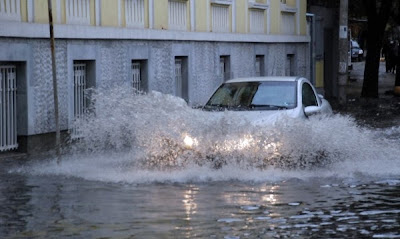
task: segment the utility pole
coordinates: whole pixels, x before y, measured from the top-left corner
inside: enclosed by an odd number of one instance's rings
[[[58,97],[58,93],[57,80],[56,73],[55,52],[55,44],[53,26],[53,20],[52,7],[51,0],[48,0],[48,9],[49,19],[50,39],[51,53],[52,61],[52,65],[53,85],[53,89],[54,105],[55,113],[56,135],[56,145],[57,163],[59,163],[60,155],[60,135],[59,116]]]
[[[338,84],[338,93],[339,103],[346,103],[346,97],[345,86],[347,85],[348,77],[348,53],[349,49],[348,32],[348,0],[340,0],[339,31],[339,68],[337,84]]]

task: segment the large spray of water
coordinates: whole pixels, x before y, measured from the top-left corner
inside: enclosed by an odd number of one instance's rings
[[[390,173],[399,171],[399,157],[398,138],[382,137],[384,133],[358,126],[352,118],[340,115],[312,117],[306,120],[297,120],[285,118],[267,125],[255,126],[234,114],[227,112],[218,114],[190,108],[182,99],[170,95],[153,92],[146,94],[134,94],[131,89],[124,87],[117,87],[106,91],[95,92],[92,96],[93,107],[87,117],[75,122],[80,138],[73,141],[62,161],[61,165],[57,165],[52,161],[35,169],[40,173],[52,172],[98,180],[139,181],[138,178],[152,180],[150,175],[157,175],[157,180],[203,180],[210,177],[217,180],[265,177],[265,172],[271,175],[277,172],[299,172],[298,170],[334,175],[351,171],[368,172],[385,163],[390,165],[384,172]],[[389,135],[398,134],[399,129],[392,128]]]

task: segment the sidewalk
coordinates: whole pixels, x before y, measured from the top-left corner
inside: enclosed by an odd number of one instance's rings
[[[353,70],[349,73],[349,79],[347,87],[347,94],[349,98],[354,97],[360,97],[363,83],[364,73],[365,61],[360,62],[352,62],[353,66]],[[380,62],[379,73],[379,77],[378,81],[379,89],[378,88],[379,97],[392,96],[390,93],[393,90],[395,82],[395,73],[386,73],[386,67],[385,62]]]
[[[387,127],[400,126],[400,97],[393,96],[393,92],[395,81],[395,73],[386,73],[385,62],[380,62],[378,85],[379,89],[378,88],[379,99],[361,98],[361,94],[363,82],[365,61],[361,62],[353,62],[353,69],[350,73],[348,83],[346,87],[347,100],[345,104],[339,104],[336,102],[332,102],[332,107],[336,113],[347,114],[355,118],[357,122],[363,125],[367,125],[380,128]]]

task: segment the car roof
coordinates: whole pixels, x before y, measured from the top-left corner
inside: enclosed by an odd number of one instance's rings
[[[225,83],[229,83],[246,82],[251,82],[268,81],[288,81],[292,82],[296,81],[302,77],[294,76],[267,76],[265,77],[248,77],[231,79],[225,82]]]

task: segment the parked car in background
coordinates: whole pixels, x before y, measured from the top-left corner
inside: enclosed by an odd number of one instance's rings
[[[363,60],[363,56],[364,52],[361,48],[357,41],[353,40],[351,40],[351,57],[352,61],[361,61]]]
[[[311,115],[316,114],[331,114],[332,110],[331,106],[327,100],[317,93],[313,85],[306,78],[300,77],[263,77],[241,78],[229,80],[220,86],[205,105],[202,110],[211,111],[233,111],[241,117],[246,119],[255,124],[273,122],[281,116],[286,116],[294,118],[306,118]]]

